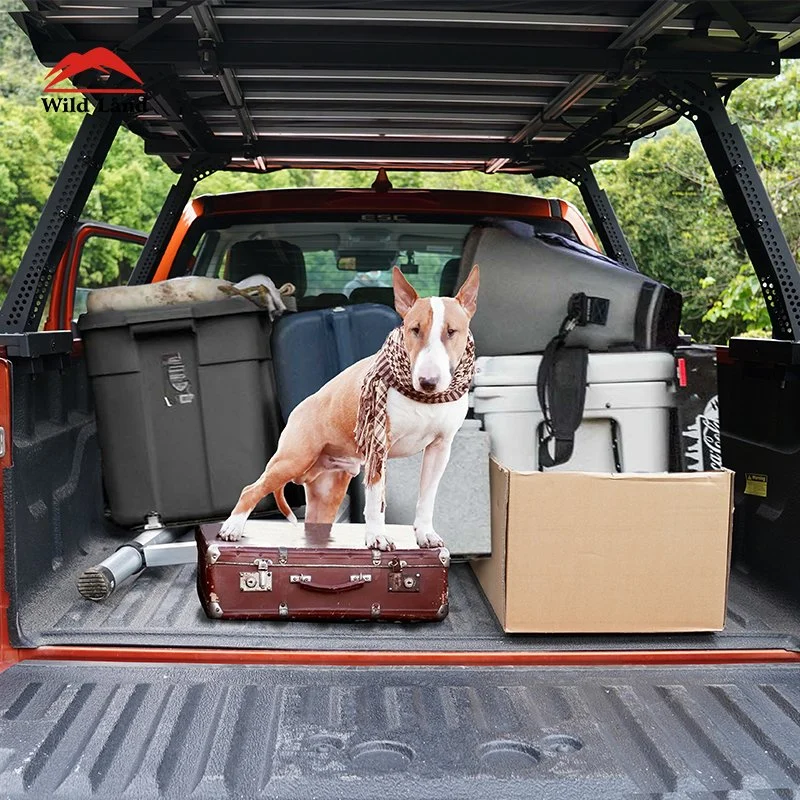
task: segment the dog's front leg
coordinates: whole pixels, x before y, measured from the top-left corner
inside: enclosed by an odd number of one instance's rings
[[[395,550],[395,545],[391,538],[385,534],[385,510],[384,497],[385,475],[383,475],[374,483],[365,485],[365,501],[366,543],[368,548],[380,550]]]
[[[417,542],[420,547],[440,547],[445,543],[436,533],[433,527],[433,514],[435,501],[440,481],[449,460],[452,442],[452,438],[446,439],[440,437],[425,448],[420,476],[419,494],[415,517],[414,528]]]

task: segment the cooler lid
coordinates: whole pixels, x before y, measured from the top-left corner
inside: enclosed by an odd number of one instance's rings
[[[598,353],[589,355],[587,378],[588,384],[657,382],[669,381],[675,378],[675,364],[673,355],[662,352],[626,352],[622,353]],[[536,385],[542,355],[480,357],[476,359],[474,386],[517,386]]]

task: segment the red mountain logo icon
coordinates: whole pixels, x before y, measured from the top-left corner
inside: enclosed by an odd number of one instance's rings
[[[53,78],[44,88],[44,93],[78,93],[86,91],[93,94],[98,93],[129,94],[143,94],[144,90],[140,88],[100,88],[96,89],[64,88],[57,88],[58,84],[73,76],[92,69],[108,75],[112,71],[122,74],[142,86],[144,82],[127,63],[109,49],[102,47],[96,47],[84,54],[74,52],[69,54],[59,61],[49,72],[45,79]]]

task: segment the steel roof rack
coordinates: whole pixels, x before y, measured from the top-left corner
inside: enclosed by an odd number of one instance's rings
[[[745,79],[778,75],[781,58],[800,58],[800,19],[797,4],[781,0],[685,2],[673,0],[602,0],[555,4],[541,0],[518,0],[514,13],[486,12],[483,0],[398,0],[394,3],[296,0],[292,5],[250,0],[123,0],[113,5],[81,0],[26,0],[27,11],[15,13],[43,64],[53,67],[64,59],[75,88],[93,102],[126,84],[124,75],[98,72],[80,58],[95,48],[105,48],[113,61],[121,57],[142,81],[145,102],[127,111],[97,109],[85,118],[0,312],[0,338],[37,331],[54,271],[120,124],[143,138],[146,152],[160,156],[180,175],[164,205],[130,282],[148,282],[195,182],[218,169],[266,172],[287,168],[458,170],[562,175],[578,185],[607,252],[633,268],[635,264],[607,197],[598,186],[590,166],[599,159],[625,158],[633,141],[685,117],[693,121],[762,285],[776,338],[800,340],[800,275],[740,130],[729,120],[722,100]]]

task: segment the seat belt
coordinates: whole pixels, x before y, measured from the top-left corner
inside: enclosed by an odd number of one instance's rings
[[[543,434],[540,438],[538,459],[540,468],[556,466],[568,462],[573,453],[575,432],[581,423],[584,411],[589,348],[582,347],[566,348],[566,341],[571,331],[577,327],[589,324],[605,325],[608,317],[609,302],[608,298],[592,297],[578,292],[570,297],[566,315],[557,334],[547,345],[542,356],[537,378],[537,394],[543,417]],[[554,452],[550,452],[550,441],[554,442]]]

